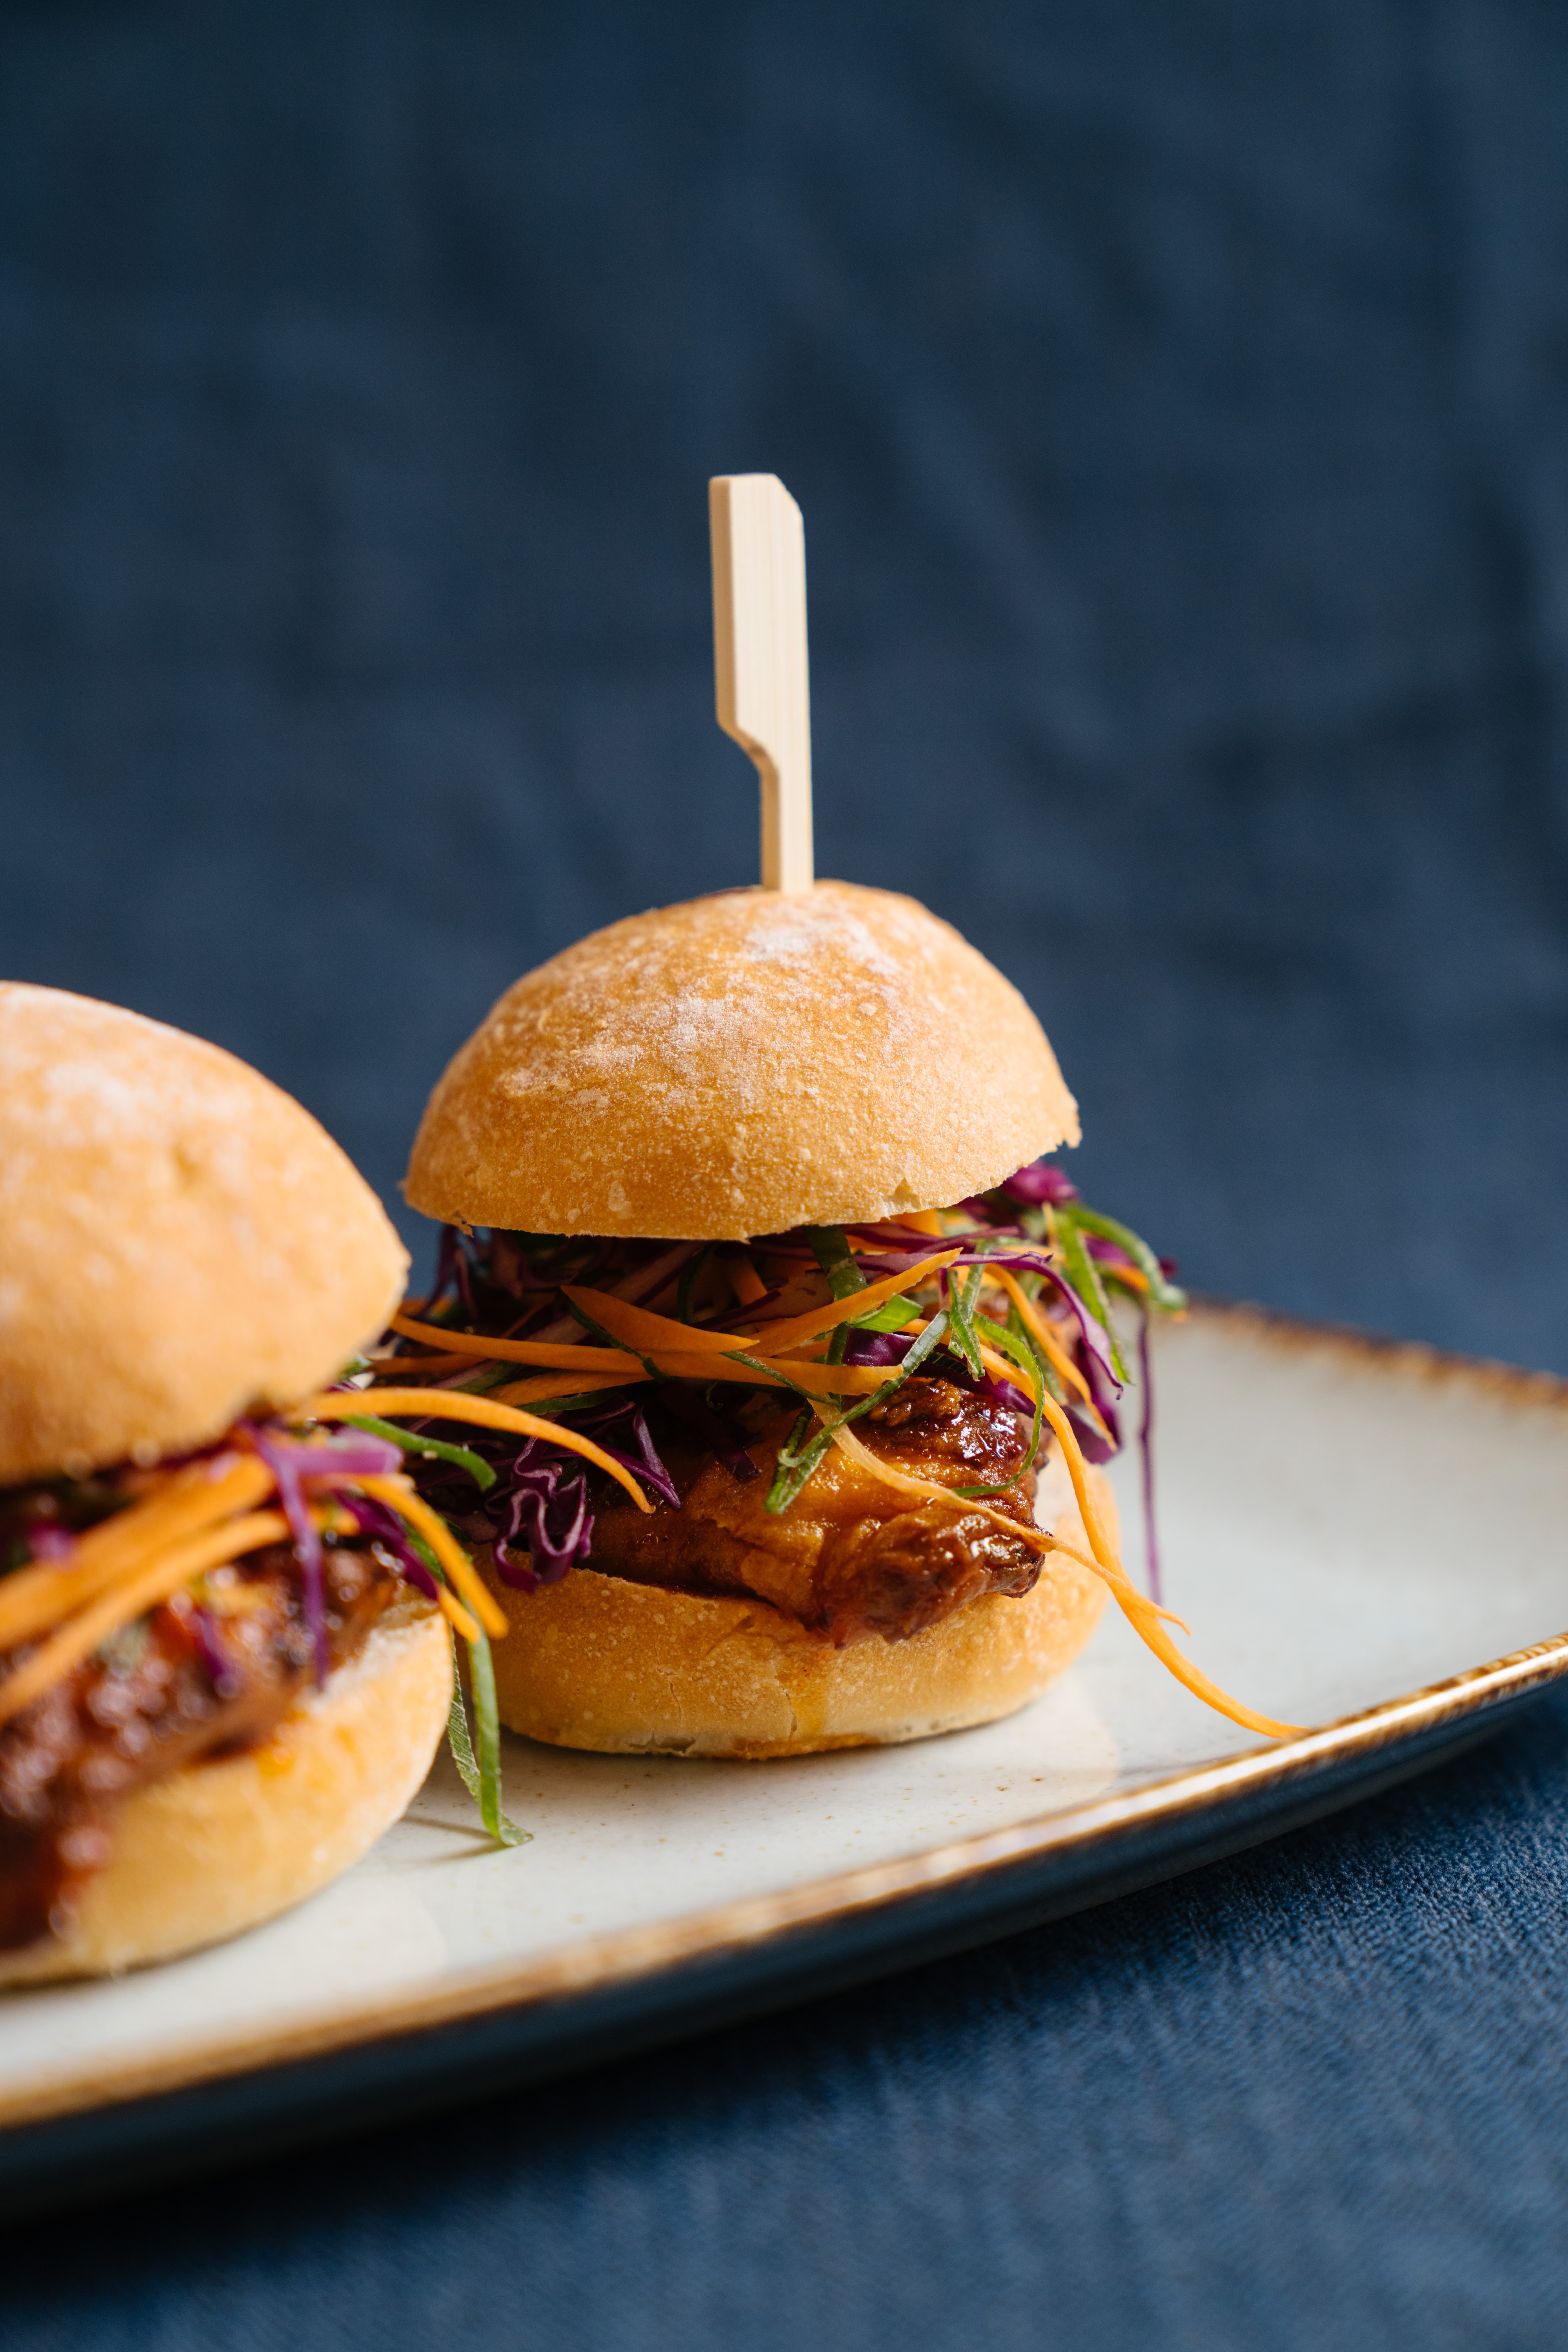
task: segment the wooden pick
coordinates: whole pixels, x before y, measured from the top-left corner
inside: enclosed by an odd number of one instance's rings
[[[775,475],[752,474],[714,478],[710,483],[717,715],[719,723],[752,758],[762,782],[762,887],[795,894],[810,890],[814,881],[804,525],[799,508]]]

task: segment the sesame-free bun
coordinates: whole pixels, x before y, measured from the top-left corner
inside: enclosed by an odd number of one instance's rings
[[[1016,989],[948,925],[904,896],[829,881],[803,895],[740,889],[626,919],[584,940],[516,982],[453,1060],[433,1093],[416,1141],[405,1192],[413,1206],[438,1219],[537,1232],[694,1239],[745,1239],[805,1224],[854,1223],[949,1205],[993,1185],[1037,1155],[1079,1139],[1078,1111],[1038,1022]]]
[[[375,1196],[318,1123],[289,1097],[227,1052],[131,1012],[48,988],[0,982],[0,1483],[195,1447],[221,1433],[243,1412],[289,1403],[332,1379],[355,1350],[382,1329],[401,1295],[408,1261]]]
[[[127,1797],[114,1811],[112,1858],[86,1884],[74,1923],[64,1935],[0,1957],[0,1985],[115,1973],[197,1948],[261,1924],[306,1899],[357,1861],[402,1814],[428,1771],[447,1723],[452,1691],[451,1642],[443,1618],[423,1602],[400,1603],[374,1627],[362,1649],[292,1710],[261,1749],[190,1766]]]
[[[493,1649],[500,1714],[508,1727],[550,1744],[595,1750],[755,1760],[846,1747],[901,1742],[990,1721],[1017,1710],[1072,1664],[1091,1635],[1105,1603],[1104,1582],[1061,1551],[1053,1551],[1028,1595],[984,1595],[906,1641],[868,1639],[837,1649],[760,1599],[682,1593],[581,1569],[525,1600],[491,1580],[511,1616],[511,1633]],[[1063,1474],[1051,1466],[1041,1480],[1038,1511],[1063,1540],[1087,1552],[1087,1538]],[[1116,1508],[1108,1481],[1089,1471],[1096,1505],[1114,1538]]]

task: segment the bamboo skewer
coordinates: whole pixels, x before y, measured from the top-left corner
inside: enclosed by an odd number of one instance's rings
[[[717,714],[720,726],[746,750],[760,772],[762,806],[762,887],[791,894],[810,891],[814,881],[804,525],[797,504],[774,475],[752,474],[713,478],[710,485]]]

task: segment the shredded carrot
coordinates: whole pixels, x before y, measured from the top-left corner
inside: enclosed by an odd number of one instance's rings
[[[660,1316],[587,1286],[563,1285],[563,1295],[573,1306],[579,1306],[613,1337],[643,1355],[675,1349],[685,1354],[711,1352],[718,1356],[747,1345],[747,1339],[738,1333],[714,1331]]]
[[[68,1673],[100,1643],[175,1591],[193,1576],[239,1557],[263,1544],[289,1538],[289,1522],[279,1511],[245,1514],[169,1550],[129,1578],[121,1580],[87,1609],[71,1618],[0,1685],[0,1724],[9,1720]]]
[[[751,1258],[747,1255],[732,1260],[723,1260],[723,1268],[737,1305],[743,1307],[753,1304],[766,1296],[767,1286],[760,1277]]]
[[[783,1383],[788,1383],[815,1396],[874,1394],[889,1383],[889,1367],[884,1366],[817,1363],[797,1358],[779,1359],[748,1348],[754,1360],[750,1366],[730,1358],[721,1376],[726,1383],[773,1387],[784,1393]],[[662,1350],[650,1360],[671,1377],[708,1381],[716,1377],[712,1359]]]
[[[620,1357],[616,1351],[572,1344],[488,1339],[473,1334],[443,1331],[439,1328],[419,1324],[399,1314],[392,1317],[390,1326],[406,1337],[427,1342],[442,1340],[461,1357],[510,1361],[574,1370],[640,1369],[636,1356]]]
[[[678,1345],[667,1338],[639,1345],[637,1354],[601,1346],[484,1339],[473,1335],[452,1334],[453,1345],[463,1342],[465,1355],[575,1372],[616,1374],[614,1385],[633,1385],[648,1377],[644,1356],[668,1376],[708,1381],[717,1377],[742,1384],[779,1385],[765,1373],[740,1363],[729,1351],[737,1349],[771,1362],[780,1344],[795,1344],[798,1336],[788,1324],[767,1326],[765,1358],[760,1342],[744,1334],[708,1332],[653,1316],[646,1319],[679,1337]],[[791,1361],[778,1366],[783,1375],[815,1393],[871,1393],[887,1381],[887,1369],[866,1366],[834,1367],[832,1378],[803,1375],[802,1366]],[[607,1295],[583,1291],[597,1321],[601,1306],[621,1317],[647,1315]],[[386,1390],[361,1391],[361,1410],[388,1411]],[[433,1335],[399,1316],[392,1324],[405,1335],[422,1339]],[[847,1313],[862,1312],[877,1285],[849,1302]],[[831,1308],[809,1319],[819,1331],[833,1318]],[[568,1391],[553,1381],[543,1393],[558,1395]],[[427,1391],[420,1391],[424,1409],[432,1411]],[[442,1392],[448,1399],[465,1393],[460,1391]]]
[[[464,1391],[444,1391],[435,1411],[429,1391],[414,1389],[374,1393],[376,1415],[388,1418],[413,1416],[458,1421],[544,1439],[579,1454],[608,1472],[643,1510],[651,1512],[653,1507],[630,1474],[594,1442],[568,1427]],[[366,1410],[366,1397],[360,1392],[332,1391],[308,1400],[291,1409],[290,1418],[300,1420],[349,1420]]]
[[[768,1355],[779,1356],[792,1347],[805,1344],[869,1311],[903,1291],[916,1289],[960,1255],[958,1250],[942,1251],[916,1263],[900,1275],[884,1277],[841,1299],[785,1322],[768,1326],[766,1333]]]
[[[531,1380],[501,1385],[485,1391],[493,1401],[517,1408],[526,1407],[540,1400],[587,1395],[629,1384],[645,1377],[640,1370],[635,1377],[616,1372],[593,1374],[564,1372],[553,1375],[543,1374]]]
[[[40,1563],[21,1570],[0,1584],[0,1650],[7,1650],[62,1620],[163,1549],[258,1502],[273,1489],[272,1475],[256,1456],[229,1457],[231,1466],[216,1479],[205,1463],[176,1475],[153,1496],[115,1514],[82,1536],[69,1562],[60,1566]]]
[[[714,1360],[740,1352],[760,1353],[764,1340],[767,1359],[775,1359],[877,1307],[906,1286],[918,1286],[960,1254],[955,1251],[937,1254],[899,1276],[886,1277],[839,1301],[829,1301],[793,1318],[767,1323],[763,1335],[716,1330],[682,1324],[588,1286],[564,1285],[563,1295],[615,1339],[673,1372],[679,1359],[704,1359],[692,1372],[682,1366],[676,1376],[713,1378]],[[575,1370],[619,1368],[627,1360],[613,1350],[539,1342],[484,1343],[487,1352],[511,1360],[556,1363]],[[395,1327],[416,1337],[402,1318],[394,1318]]]
[[[483,1628],[449,1588],[437,1581],[435,1586],[437,1604],[455,1630],[465,1639],[471,1643],[482,1638]]]
[[[1092,1405],[1092,1394],[1083,1376],[1066,1351],[1047,1318],[1024,1291],[1015,1276],[998,1264],[986,1268],[988,1275],[1003,1287],[1028,1330],[1045,1350],[1059,1376],[1075,1389],[1083,1400]]]
[[[1053,1549],[1107,1582],[1105,1572],[1092,1557],[1073,1545],[1063,1540],[1058,1534],[1053,1534]],[[1160,1620],[1175,1627],[1190,1638],[1191,1627],[1173,1612],[1147,1603]],[[1143,1599],[1124,1577],[1122,1580],[1140,1601]]]
[[[474,1370],[474,1359],[467,1354],[425,1355],[384,1358],[372,1360],[372,1371],[380,1379],[405,1379],[412,1375],[423,1378],[446,1376],[463,1369]]]
[[[354,1484],[365,1493],[384,1503],[421,1536],[491,1638],[502,1639],[510,1630],[508,1619],[474,1569],[468,1555],[452,1536],[444,1520],[414,1491],[411,1482],[404,1475],[372,1475],[356,1477]]]
[[[1089,1492],[1085,1464],[1067,1415],[1048,1394],[1043,1398],[1043,1410],[1061,1446],[1096,1565],[1134,1630],[1178,1681],[1216,1710],[1242,1727],[1276,1738],[1296,1736],[1303,1727],[1276,1721],[1251,1710],[1219,1689],[1182,1654],[1165,1632],[1155,1606],[1131,1584],[1105,1533]]]

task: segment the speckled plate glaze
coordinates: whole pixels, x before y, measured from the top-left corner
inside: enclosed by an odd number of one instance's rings
[[[1207,1307],[1158,1338],[1159,1457],[1168,1600],[1192,1624],[1192,1654],[1221,1684],[1279,1717],[1321,1727],[1275,1746],[1233,1730],[1173,1684],[1112,1613],[1079,1668],[1010,1721],[931,1742],[757,1765],[593,1757],[508,1742],[506,1804],[533,1842],[500,1853],[476,1836],[468,1801],[443,1762],[405,1820],[357,1869],[293,1915],[233,1944],[116,1982],[0,1995],[0,2184],[10,2211],[502,2087],[863,1979],[1073,1910],[1230,1852],[1362,1796],[1489,1732],[1568,1666],[1568,1384],[1236,1309]],[[1138,1565],[1136,1499],[1123,1491],[1131,1565]]]

